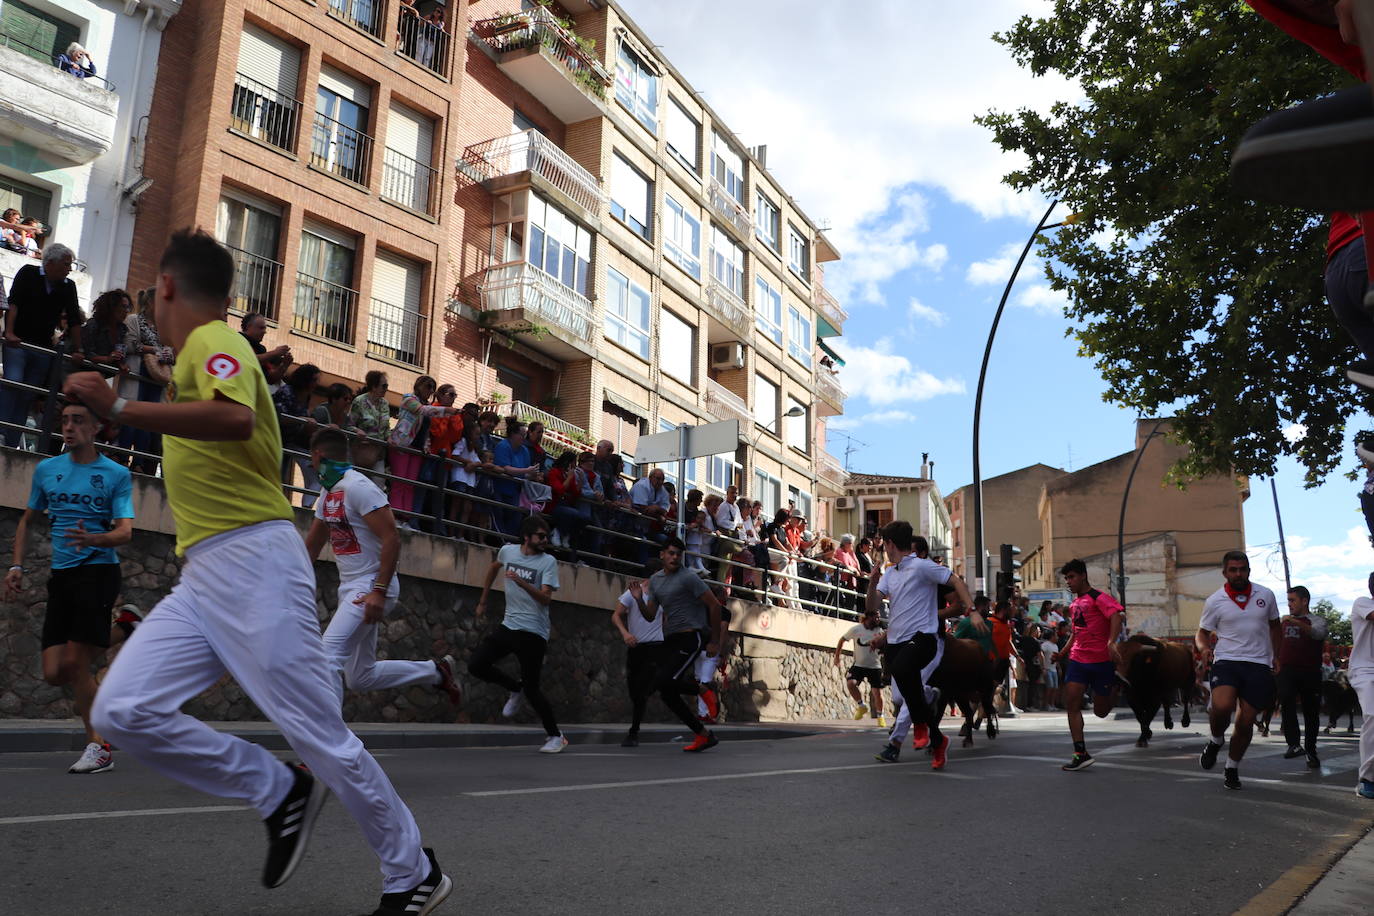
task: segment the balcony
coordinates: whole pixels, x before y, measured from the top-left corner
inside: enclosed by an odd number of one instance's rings
[[[743,398],[713,380],[707,379],[705,395],[705,409],[714,418],[722,421],[736,418],[745,429],[752,421],[752,413]]]
[[[438,215],[439,182],[437,170],[391,149],[385,149],[383,156],[383,167],[381,197],[414,211],[434,217]]]
[[[314,336],[347,344],[353,344],[353,327],[359,295],[358,291],[332,283],[303,272],[298,272],[297,278],[293,325],[295,329]]]
[[[738,237],[747,244],[753,237],[753,221],[749,210],[732,195],[713,177],[710,182],[709,193],[711,207],[719,218],[735,232]]]
[[[555,449],[584,451],[588,449],[591,441],[590,437],[586,431],[551,413],[521,401],[511,401],[505,413],[526,423],[541,422],[545,428],[543,444],[546,451],[553,455]]]
[[[817,450],[815,465],[819,480],[836,491],[833,495],[842,495],[847,482],[848,474],[838,459],[823,450]]]
[[[281,263],[226,244],[234,260],[236,273],[230,310],[242,313],[258,313],[273,321],[277,320],[280,282],[284,267]]]
[[[331,16],[341,20],[375,38],[381,38],[386,18],[385,0],[329,0],[327,12]]]
[[[467,147],[458,168],[462,173],[480,182],[492,194],[503,194],[532,186],[578,208],[591,219],[598,219],[608,206],[608,197],[599,180],[547,137],[533,129],[507,136],[492,139]]]
[[[354,184],[367,186],[373,145],[373,137],[317,112],[315,116],[310,161],[311,165]]]
[[[524,342],[560,361],[577,361],[596,354],[595,322],[592,305],[588,300],[550,275],[526,262],[500,264],[489,269],[479,287],[485,312],[482,317],[485,326],[502,329],[509,333],[523,335]]]
[[[451,36],[441,25],[425,21],[406,11],[414,8],[402,6],[397,37],[397,52],[443,78],[448,78]]]
[[[600,116],[603,112],[602,104],[612,83],[612,76],[595,56],[593,49],[575,36],[546,8],[540,8],[479,21],[473,25],[473,34],[492,55],[503,72],[533,95],[564,123],[573,123]]]
[[[712,276],[707,282],[705,300],[709,311],[735,333],[740,341],[747,341],[753,324],[753,317],[743,299]]]
[[[419,367],[423,365],[421,348],[424,342],[425,315],[420,311],[374,298],[369,312],[367,349],[369,354]]]
[[[819,371],[814,374],[815,384],[815,392],[821,397],[817,404],[821,416],[831,416],[842,415],[844,410],[844,403],[847,396],[837,380],[836,376],[828,371]]]
[[[231,99],[231,127],[241,133],[289,152],[294,151],[298,126],[300,122],[302,103],[238,72]]]
[[[70,165],[86,165],[111,149],[114,141],[119,97],[110,85],[98,78],[80,78],[57,69],[46,54],[5,35],[0,35],[0,71],[7,75],[0,82],[0,109],[5,113],[0,128],[0,136],[27,144]],[[34,165],[35,170],[56,167]]]
[[[817,329],[817,337],[832,337],[841,336],[844,322],[848,319],[847,313],[839,304],[833,295],[818,281],[812,284],[812,303],[817,312],[822,319]]]

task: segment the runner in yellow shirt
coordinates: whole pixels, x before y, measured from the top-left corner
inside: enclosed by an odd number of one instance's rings
[[[316,578],[279,483],[280,434],[265,378],[246,340],[221,320],[236,273],[230,252],[203,231],[175,233],[161,260],[156,289],[156,325],[178,354],[168,403],[124,400],[96,372],[70,375],[64,390],[112,420],[164,435],[164,478],[185,564],[179,582],[127,641],[103,682],[92,716],[100,732],[138,760],[201,791],[251,803],[265,819],[270,843],[262,882],[272,888],[284,883],[298,865],[328,787],[339,796],[381,861],[383,895],[374,916],[428,914],[451,893],[452,883],[423,844],[415,820],[375,760],[343,722],[315,611]],[[226,670],[276,725],[308,768],[284,765],[262,746],[219,732],[180,712],[180,706],[216,681]]]

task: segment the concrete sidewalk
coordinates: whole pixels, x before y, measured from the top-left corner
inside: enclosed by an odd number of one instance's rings
[[[1371,877],[1374,873],[1374,829],[1370,829],[1349,851],[1344,854],[1289,912],[1293,916],[1363,916],[1371,911]],[[1370,803],[1371,811],[1374,812],[1374,803]]]

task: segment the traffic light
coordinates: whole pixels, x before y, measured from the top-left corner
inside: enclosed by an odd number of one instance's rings
[[[997,576],[997,597],[999,601],[1008,599],[1011,595],[1013,588],[1021,583],[1021,578],[1017,573],[1021,566],[1020,560],[1016,559],[1021,553],[1019,548],[1011,544],[1000,544],[1000,566]]]

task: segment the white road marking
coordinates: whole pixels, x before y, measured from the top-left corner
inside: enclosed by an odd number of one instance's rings
[[[0,818],[0,826],[11,825],[114,818],[137,817],[169,815],[238,812],[246,811],[251,809],[241,805],[233,806],[199,806],[195,807],[108,811],[26,816]]]
[[[1242,784],[1252,783],[1277,786],[1296,791],[1315,792],[1333,792],[1350,795],[1354,786],[1348,785],[1339,786],[1332,784],[1316,783],[1308,784],[1292,780],[1264,778],[1247,775],[1242,775]],[[1192,779],[1220,780],[1220,769],[1212,772],[1216,775],[1204,775],[1200,772],[1196,773],[1186,773],[1153,766],[1116,763],[1097,759],[1097,768],[1104,768],[1140,772],[1155,775],[1167,774]],[[1059,758],[1050,757],[1014,755],[1001,758],[1033,761],[1058,762]],[[1000,758],[976,758],[985,760]]]

